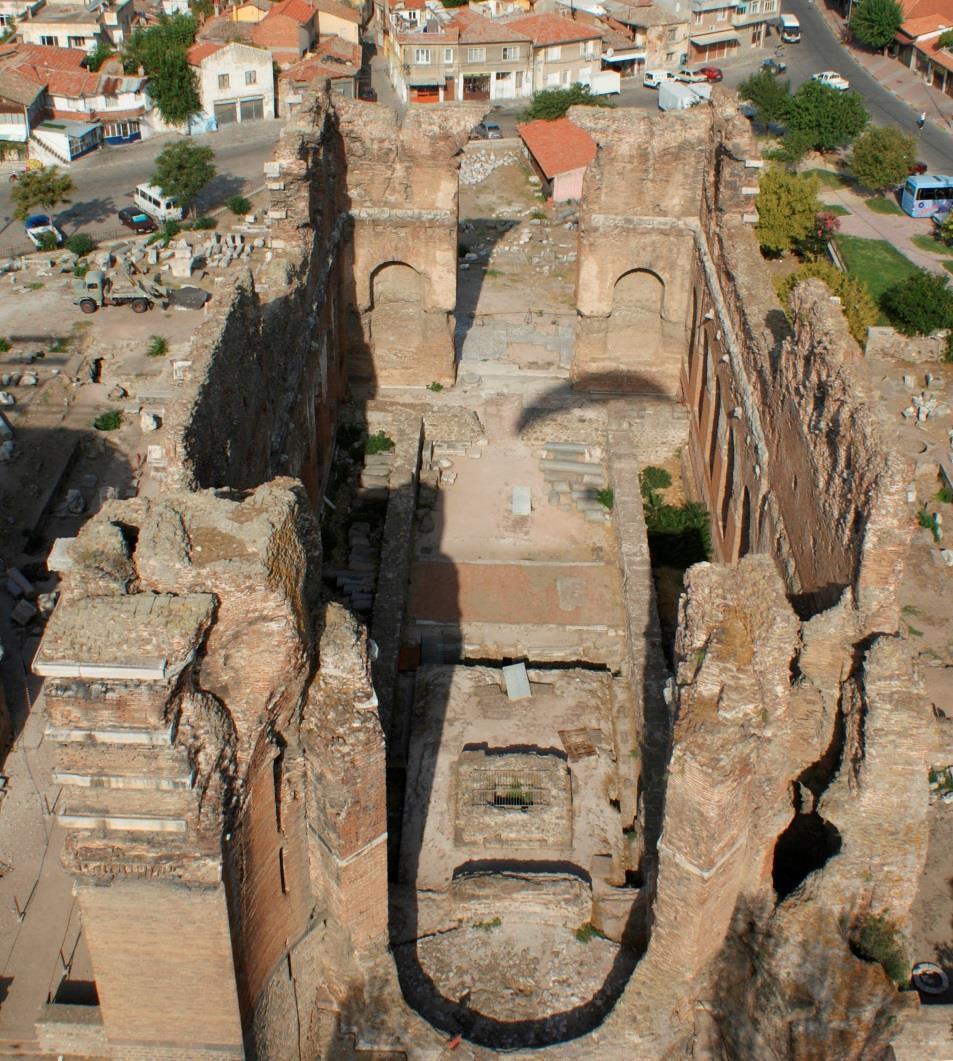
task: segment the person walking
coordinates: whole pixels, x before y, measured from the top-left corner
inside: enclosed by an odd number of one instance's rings
[[[924,128],[927,117],[926,112],[921,112],[916,120],[918,129],[922,130]]]

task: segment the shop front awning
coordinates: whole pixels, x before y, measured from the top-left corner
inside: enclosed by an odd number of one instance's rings
[[[731,29],[726,31],[709,34],[702,36],[694,36],[690,37],[691,43],[697,47],[704,48],[718,44],[731,42],[738,43],[739,39],[737,33]]]
[[[611,55],[604,53],[602,56],[603,61],[610,63],[622,63],[632,61],[644,60],[645,56],[645,51],[638,51],[630,50],[622,52],[615,52]]]

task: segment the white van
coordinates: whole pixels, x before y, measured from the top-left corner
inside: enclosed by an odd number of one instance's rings
[[[677,76],[675,71],[665,70],[645,70],[643,80],[643,86],[651,88],[657,88],[663,83],[669,81],[675,81]]]
[[[181,207],[174,198],[164,195],[158,187],[148,184],[141,184],[136,187],[134,194],[134,201],[143,211],[159,222],[164,222],[168,220],[181,220],[184,214]]]
[[[791,43],[798,43],[801,39],[801,30],[798,18],[791,14],[781,14],[779,22],[782,42]]]

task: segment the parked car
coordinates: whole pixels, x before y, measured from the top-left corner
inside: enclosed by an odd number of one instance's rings
[[[497,122],[493,121],[483,121],[473,128],[470,134],[470,140],[494,140],[503,138],[502,130]]]
[[[683,67],[676,72],[675,79],[680,82],[689,84],[696,83],[702,83],[708,80],[704,74],[700,71],[696,71]]]
[[[713,83],[721,82],[724,77],[723,71],[719,68],[714,66],[706,66],[699,68],[698,72],[703,75],[708,82]]]
[[[645,70],[643,77],[643,86],[650,88],[658,88],[660,84],[666,81],[672,81],[676,80],[676,72],[669,70]]]
[[[761,64],[761,69],[773,74],[778,75],[786,71],[786,64],[770,57],[763,60]]]
[[[27,216],[24,227],[26,234],[35,247],[42,249],[46,237],[53,236],[58,247],[64,240],[62,232],[56,228],[49,216],[44,214]]]
[[[849,81],[834,71],[824,71],[813,74],[811,80],[818,82],[837,91],[845,91],[849,89]]]
[[[358,97],[361,101],[377,102],[378,97],[375,89],[371,85],[366,84],[359,86]]]
[[[147,233],[154,232],[157,227],[156,222],[147,214],[137,207],[126,207],[118,210],[118,219],[122,225],[138,233]]]

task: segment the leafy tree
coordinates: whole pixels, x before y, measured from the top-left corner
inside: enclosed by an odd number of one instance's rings
[[[790,81],[782,81],[775,75],[766,70],[761,70],[752,75],[740,84],[738,92],[742,98],[752,103],[756,110],[756,119],[763,124],[784,123],[787,117],[791,101]]]
[[[44,207],[47,214],[52,216],[57,206],[71,202],[70,197],[75,189],[71,177],[67,174],[61,173],[56,166],[45,166],[38,169],[27,170],[21,173],[11,192],[17,218],[23,220],[33,212],[36,207]]]
[[[756,231],[763,252],[771,256],[777,256],[789,250],[799,241],[805,239],[812,230],[822,207],[817,198],[818,185],[815,176],[792,173],[778,166],[771,166],[763,173],[760,182],[757,204],[759,218]]]
[[[795,242],[794,249],[800,259],[807,261],[815,261],[821,258],[825,257],[828,245],[840,227],[840,219],[832,213],[824,211],[816,215],[814,224],[806,236],[802,239]]]
[[[938,47],[945,49],[953,48],[953,30],[947,30],[940,34],[937,40]]]
[[[86,233],[75,233],[66,240],[66,248],[78,257],[82,257],[89,254],[94,250],[96,245],[94,240]]]
[[[801,161],[807,153],[813,149],[813,137],[811,133],[804,130],[788,130],[783,137],[778,147],[765,153],[765,158],[785,163],[789,165],[795,165]]]
[[[105,61],[115,54],[114,50],[107,44],[102,41],[98,41],[92,51],[87,54],[86,63],[88,69],[93,72],[98,71]]]
[[[191,15],[177,14],[170,17],[162,15],[156,24],[145,29],[137,29],[128,40],[122,52],[123,65],[127,73],[133,73],[142,68],[149,78],[148,91],[164,121],[172,125],[184,124],[201,111],[196,75],[186,60],[186,51],[195,39],[197,23]]]
[[[953,327],[953,292],[948,285],[948,277],[921,269],[914,274],[887,290],[880,300],[884,311],[899,331],[906,335],[926,335]]]
[[[215,176],[214,153],[210,147],[198,145],[186,139],[168,143],[156,159],[156,166],[151,182],[162,190],[163,194],[174,197],[183,208],[190,207],[194,210],[194,200]]]
[[[214,10],[213,0],[189,0],[189,9],[194,18],[200,21],[206,20],[213,14]]]
[[[871,127],[864,131],[854,142],[850,163],[853,174],[862,186],[881,192],[898,185],[907,177],[916,160],[916,138],[895,127]]]
[[[781,279],[777,284],[777,291],[783,306],[788,310],[794,288],[804,280],[815,278],[821,280],[828,288],[833,296],[838,297],[851,334],[862,346],[865,342],[867,329],[878,321],[879,313],[878,308],[866,284],[853,279],[841,272],[830,262],[819,260],[801,265],[796,271]]]
[[[842,92],[814,81],[808,81],[801,85],[792,98],[788,119],[788,130],[800,130],[810,137],[812,148],[821,151],[831,151],[848,144],[863,130],[869,120],[869,115],[864,107],[860,96],[854,91]]]
[[[948,245],[953,245],[953,212],[950,212],[944,219],[940,227],[939,235],[941,240]]]
[[[896,0],[861,0],[854,9],[850,22],[850,27],[856,39],[873,48],[883,49],[892,41],[903,23],[903,14],[901,6]]]
[[[534,94],[529,107],[520,115],[524,121],[539,120],[553,120],[563,117],[571,106],[578,105],[613,107],[613,103],[601,96],[592,96],[588,87],[580,84],[575,84],[568,88],[540,90]]]

